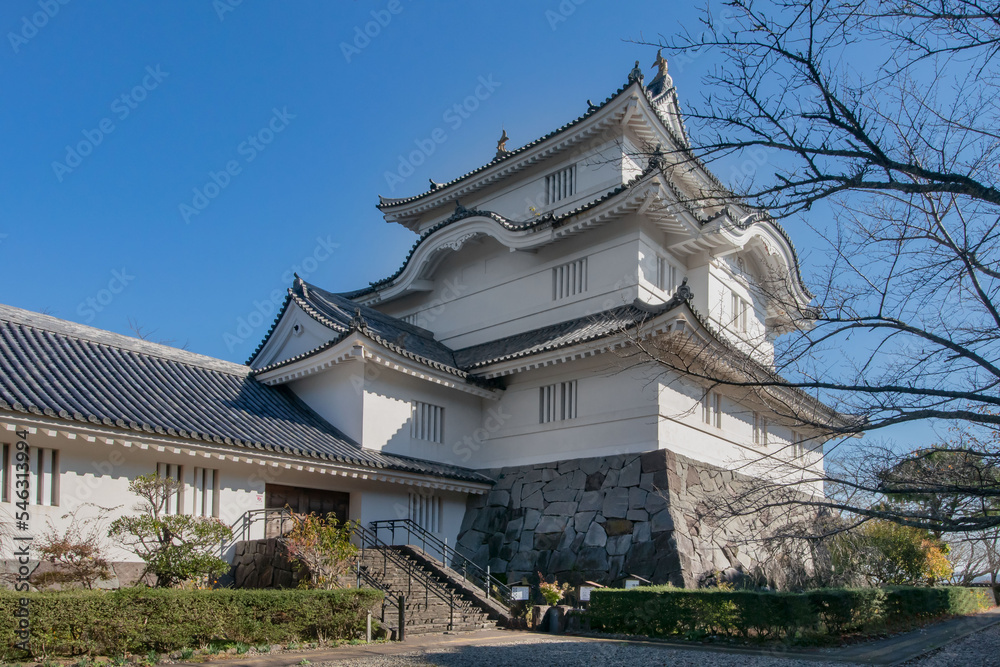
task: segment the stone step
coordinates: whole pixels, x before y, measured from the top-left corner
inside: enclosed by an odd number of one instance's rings
[[[387,596],[395,598],[405,594],[406,633],[411,634],[425,634],[449,631],[468,631],[496,627],[496,623],[475,604],[461,596],[460,592],[445,579],[436,576],[417,561],[394,550],[394,554],[405,559],[407,565],[403,566],[382,557],[379,551],[368,549],[361,561],[361,565],[369,577],[387,592]],[[441,599],[437,594],[425,590],[421,579],[432,582],[448,595],[454,595],[455,610],[451,609],[448,600]],[[386,612],[392,615],[396,610],[391,607]],[[385,624],[396,627],[392,619]],[[419,578],[410,573],[420,573]]]

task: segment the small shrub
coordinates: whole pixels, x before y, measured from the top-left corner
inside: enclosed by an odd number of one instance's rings
[[[540,583],[539,584],[540,591],[547,604],[551,606],[557,605],[563,598],[569,589],[569,584],[565,583],[560,585],[556,579],[550,583],[546,581],[540,571],[538,574]]]
[[[141,499],[133,509],[140,514],[119,517],[111,524],[108,535],[120,541],[139,556],[146,564],[146,573],[156,576],[156,587],[169,587],[190,579],[202,579],[221,576],[229,571],[229,563],[213,554],[222,542],[232,537],[230,528],[216,518],[165,514],[167,500],[182,489],[180,482],[153,474],[138,477],[130,482],[129,490]]]

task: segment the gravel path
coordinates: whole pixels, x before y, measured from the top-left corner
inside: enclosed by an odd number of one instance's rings
[[[311,667],[353,666],[362,667],[402,666],[413,667],[524,667],[534,665],[542,667],[640,667],[646,665],[666,665],[681,667],[761,667],[771,665],[786,667],[850,667],[850,663],[791,660],[782,658],[679,649],[666,647],[606,642],[578,641],[568,638],[553,639],[527,635],[522,639],[486,645],[442,647],[424,652],[317,663]]]
[[[995,625],[947,645],[936,652],[917,660],[906,663],[907,667],[1000,667],[1000,625]]]
[[[363,667],[403,666],[408,667],[523,667],[527,665],[569,667],[641,667],[647,665],[667,665],[674,667],[760,667],[773,665],[779,667],[849,667],[857,663],[831,662],[780,657],[681,649],[671,647],[576,640],[570,637],[556,638],[527,634],[513,640],[507,639],[480,645],[460,645],[433,647],[418,652],[312,663],[312,667],[356,666]],[[1000,667],[1000,624],[955,642],[924,658],[906,663],[907,667]]]

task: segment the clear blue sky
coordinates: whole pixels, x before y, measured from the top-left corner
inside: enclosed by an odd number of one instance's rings
[[[636,58],[650,72],[655,52],[627,41],[699,26],[697,11],[683,3],[564,0],[434,4],[402,0],[365,2],[328,1],[196,0],[150,3],[68,0],[8,0],[0,6],[0,84],[5,101],[0,110],[4,157],[0,164],[0,257],[4,271],[0,302],[127,334],[131,318],[155,339],[242,363],[265,334],[281,297],[294,272],[333,291],[356,289],[396,271],[416,237],[405,229],[384,222],[375,207],[378,194],[401,196],[424,191],[428,178],[446,181],[492,159],[502,124],[515,148],[584,113],[587,99],[602,100],[623,84]],[[709,57],[686,63],[672,60],[669,68],[683,100],[697,98]],[[385,177],[438,128],[448,137],[401,183]],[[808,268],[812,243],[802,222],[786,221]],[[483,98],[473,111],[459,115],[452,109],[478,91]]]
[[[658,2],[537,2],[453,3],[312,1],[210,0],[150,3],[67,0],[7,0],[0,8],[0,83],[5,101],[0,112],[4,156],[0,168],[0,259],[5,269],[0,302],[128,334],[130,317],[157,338],[206,354],[243,362],[266,332],[267,324],[255,327],[241,344],[226,338],[277,290],[284,291],[294,266],[307,279],[334,291],[355,289],[395,272],[416,237],[383,221],[375,207],[378,194],[401,196],[424,191],[428,178],[445,181],[492,159],[502,123],[515,148],[584,113],[587,99],[601,100],[622,84],[636,58],[649,69],[655,52],[624,41],[694,23],[697,14]],[[393,191],[385,176],[438,127],[448,138]],[[481,79],[494,82],[466,118],[446,111],[475,93]],[[694,94],[698,77],[695,68],[671,67],[681,91]],[[214,198],[198,199],[195,189]]]

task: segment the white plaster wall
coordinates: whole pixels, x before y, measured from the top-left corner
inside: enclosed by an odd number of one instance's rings
[[[702,462],[729,469],[737,468],[746,475],[780,475],[786,480],[815,478],[822,470],[822,446],[802,431],[798,436],[808,450],[803,458],[795,458],[790,444],[793,429],[775,418],[769,411],[758,405],[751,394],[738,389],[720,388],[723,414],[720,427],[704,422],[701,400],[706,390],[704,386],[679,377],[673,373],[666,373],[659,379],[659,448],[667,449]],[[754,438],[754,410],[767,418],[767,443],[755,443]],[[822,484],[813,484],[814,492],[822,493]]]
[[[65,515],[80,507],[79,518],[97,515],[98,507],[111,509],[107,523],[119,516],[132,513],[138,499],[128,489],[129,481],[141,475],[154,473],[158,462],[185,465],[185,482],[189,485],[193,467],[218,469],[220,473],[219,518],[229,525],[246,511],[264,507],[263,495],[266,471],[261,466],[163,451],[158,453],[154,447],[143,449],[137,443],[131,447],[86,441],[82,438],[70,439],[63,436],[47,436],[40,431],[28,437],[30,446],[59,450],[60,489],[58,506],[40,506],[33,503],[30,508],[30,530],[37,537],[46,533],[50,524],[60,533],[72,523]],[[107,542],[112,561],[139,561],[134,554],[117,546],[110,538]],[[13,503],[0,503],[5,522],[16,511]],[[4,558],[10,556],[10,541],[3,541]],[[188,487],[186,505],[191,506],[192,489]]]
[[[494,418],[487,429],[463,451],[468,465],[478,468],[524,465],[557,460],[653,450],[657,447],[657,404],[656,383],[651,381],[646,370],[626,368],[624,362],[610,353],[513,375],[501,401],[494,408]],[[539,424],[539,388],[545,385],[577,379],[578,418]]]
[[[313,374],[290,382],[286,386],[322,417],[335,426],[356,443],[361,443],[364,438],[363,404],[364,398],[365,374],[375,372],[374,368],[359,360],[350,360],[338,364],[319,373]]]
[[[417,324],[434,332],[436,339],[456,349],[594,313],[605,309],[632,303],[637,295],[638,232],[634,225],[626,219],[540,249],[536,253],[512,252],[493,240],[483,240],[480,244],[449,255],[442,260],[434,275],[434,289],[419,297],[379,305],[381,310],[397,317],[417,313]],[[587,257],[588,277],[586,292],[556,301],[552,297],[552,269],[557,265]]]
[[[59,450],[60,487],[59,506],[30,505],[30,530],[36,539],[48,531],[49,524],[62,533],[71,523],[65,515],[79,508],[78,517],[84,518],[96,515],[97,507],[111,508],[104,527],[119,516],[133,512],[137,498],[127,490],[129,481],[140,475],[154,473],[158,462],[185,465],[185,478],[189,477],[194,466],[219,469],[219,519],[231,526],[246,511],[265,507],[265,483],[350,493],[349,517],[366,525],[375,520],[407,517],[409,493],[433,493],[442,499],[442,519],[437,534],[455,544],[466,506],[466,493],[434,490],[403,484],[348,477],[279,466],[253,464],[173,452],[169,449],[158,453],[155,443],[148,443],[144,450],[137,441],[132,447],[86,442],[83,438],[69,439],[62,435],[51,437],[39,432],[30,436],[28,440],[32,446]],[[112,562],[140,562],[137,556],[108,538],[106,545]],[[0,514],[6,522],[12,518],[16,509],[12,502],[0,503]],[[4,540],[0,542],[0,559],[13,557],[12,541]],[[249,533],[251,540],[264,537],[262,522]]]
[[[452,464],[465,465],[457,452],[459,444],[481,427],[482,420],[482,403],[485,399],[460,391],[422,380],[367,362],[372,367],[365,385],[363,447],[395,454]],[[444,443],[435,443],[411,437],[411,401],[420,401],[444,408]]]

